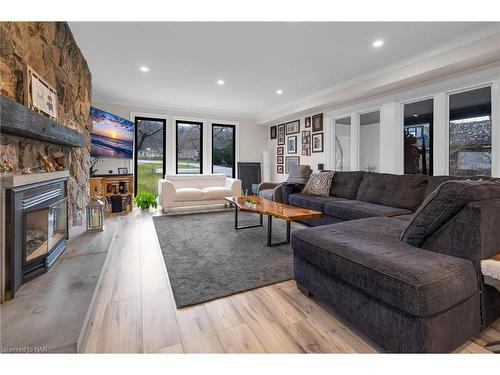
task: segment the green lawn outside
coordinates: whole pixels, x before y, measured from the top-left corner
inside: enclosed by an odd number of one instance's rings
[[[136,175],[137,183],[137,192],[145,191],[150,193],[157,194],[157,186],[158,180],[162,178],[162,174],[160,173],[157,174],[153,172],[158,168],[162,169],[162,165],[157,163],[148,163],[146,164],[138,164],[137,169],[137,177]]]

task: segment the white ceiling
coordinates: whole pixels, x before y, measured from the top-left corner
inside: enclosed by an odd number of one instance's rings
[[[155,23],[71,22],[70,26],[77,42],[89,65],[93,79],[93,100],[98,101],[152,107],[172,108],[225,113],[255,118],[266,112],[343,82],[456,44],[488,29],[493,24],[464,22],[409,23],[339,22],[317,23],[233,23],[189,23],[159,22]],[[376,49],[370,45],[378,37],[386,42],[382,48]],[[151,70],[145,74],[138,69],[143,64]],[[223,87],[216,84],[217,79],[223,79],[226,83]],[[285,92],[280,97],[274,93],[278,88]]]

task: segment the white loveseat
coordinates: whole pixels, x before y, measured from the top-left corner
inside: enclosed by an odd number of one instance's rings
[[[222,174],[209,174],[207,175],[166,175],[164,179],[160,179],[158,183],[158,202],[164,210],[175,207],[194,206],[223,203],[227,203],[224,198],[230,196],[236,196],[241,195],[241,181],[237,179],[229,178]]]

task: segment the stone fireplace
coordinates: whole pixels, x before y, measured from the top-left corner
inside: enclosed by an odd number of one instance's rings
[[[89,173],[87,163],[89,159],[91,122],[90,117],[91,93],[91,74],[84,58],[74,39],[68,24],[64,22],[0,22],[0,105],[2,112],[0,128],[0,158],[11,160],[14,166],[16,179],[31,178],[20,175],[22,168],[29,168],[36,172],[42,172],[38,158],[38,153],[45,155],[54,164],[54,155],[63,155],[66,161],[64,191],[60,204],[67,208],[66,215],[68,226],[81,225],[85,222],[85,207],[88,201],[88,185]],[[50,231],[50,224],[65,208],[51,205],[58,203],[51,200],[45,202],[48,206],[29,216],[22,214],[32,229],[24,240],[33,252],[25,261],[33,266],[42,259],[50,268],[51,254],[57,254],[57,242],[45,233]],[[49,124],[47,118],[24,107],[24,80],[23,74],[27,63],[46,81],[57,90],[57,120]],[[0,234],[0,303],[5,299],[6,283],[9,279],[10,266],[6,258],[6,238],[8,234],[5,225],[8,215],[4,210],[1,214],[2,227]],[[29,111],[33,113],[44,126],[34,133],[26,125],[26,116],[30,119]],[[0,200],[3,209],[13,192],[8,192],[5,186],[0,186]],[[31,226],[42,216],[44,224]],[[54,248],[45,249],[45,242],[54,244]],[[9,116],[6,121],[5,106],[9,107]],[[31,119],[30,126],[38,123],[37,120]],[[35,180],[45,173],[36,173]],[[27,111],[26,115],[19,107],[23,107]],[[10,128],[4,125],[8,119]],[[46,252],[46,256],[41,256],[39,252]],[[74,137],[78,137],[78,142],[74,142]],[[40,241],[43,247],[36,246]]]
[[[6,280],[5,285],[8,298],[14,298],[17,290],[23,284],[48,271],[65,249],[68,236],[68,209],[67,186],[67,172],[57,172],[30,176],[24,180],[12,179],[5,190],[6,230]]]

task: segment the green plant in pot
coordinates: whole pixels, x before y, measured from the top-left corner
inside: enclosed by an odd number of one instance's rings
[[[134,200],[136,205],[143,210],[147,210],[151,207],[156,208],[157,206],[157,195],[148,192],[142,191],[137,193],[137,195]]]

